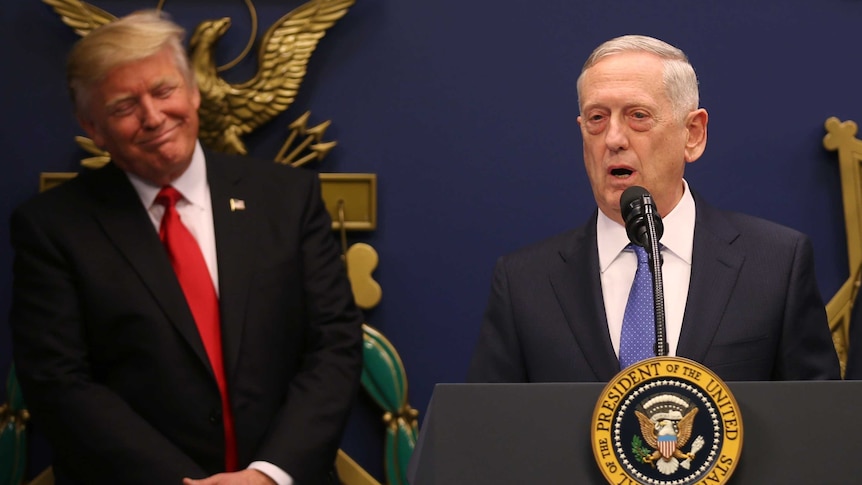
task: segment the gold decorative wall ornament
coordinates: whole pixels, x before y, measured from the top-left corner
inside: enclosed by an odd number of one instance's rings
[[[406,370],[396,348],[377,330],[365,322],[363,326],[363,368],[361,380],[363,388],[384,412],[383,419],[386,426],[384,449],[384,462],[387,485],[408,485],[407,478],[408,464],[418,438],[418,412],[409,405],[408,399]],[[361,242],[348,246],[346,233],[347,227],[346,210],[348,202],[354,206],[362,206],[362,197],[356,197],[349,201],[342,198],[337,198],[334,222],[340,232],[342,255],[357,306],[365,310],[370,310],[378,305],[382,297],[382,288],[372,276],[380,258],[373,247]],[[350,460],[340,453],[336,465],[342,479],[346,485],[379,485]],[[377,178],[371,178],[372,187]],[[349,190],[341,190],[346,194],[351,194]]]
[[[220,152],[246,154],[247,150],[241,137],[253,131],[287,109],[294,101],[306,72],[306,67],[319,41],[333,24],[345,15],[356,0],[311,0],[283,16],[268,29],[261,40],[257,73],[246,82],[231,84],[220,77],[215,61],[215,48],[218,41],[230,26],[230,18],[203,21],[194,30],[189,42],[189,57],[201,93],[200,120],[200,137],[203,144]],[[80,0],[42,0],[59,14],[64,22],[82,37],[95,28],[117,19],[112,14]],[[313,158],[321,159],[334,145],[334,141],[321,145],[309,146]],[[318,132],[312,133],[319,143],[327,124],[318,125]],[[255,29],[257,16],[249,2]],[[304,128],[306,114],[298,120]],[[295,131],[294,122],[290,130]]]
[[[0,405],[0,483],[15,484],[23,483],[23,480],[27,466],[27,426],[30,416],[25,404],[15,372],[14,362],[6,379],[6,402]]]
[[[849,277],[826,306],[828,319],[834,342],[839,358],[843,375],[846,365],[850,320],[854,301],[859,290],[862,273],[862,141],[855,137],[859,128],[854,121],[841,121],[834,117],[830,117],[825,122],[826,134],[823,139],[824,147],[828,150],[838,152],[839,166],[847,242]]]
[[[379,255],[372,246],[365,243],[355,243],[344,253],[347,266],[348,277],[351,283],[356,304],[362,309],[366,310],[376,307],[382,299],[382,290],[380,284],[371,276],[379,261]]]
[[[344,199],[338,198],[336,211],[338,217],[333,221],[340,233],[342,256],[347,272],[355,302],[363,310],[368,310],[377,306],[382,298],[382,289],[380,285],[371,275],[377,267],[379,260],[378,252],[370,245],[365,243],[356,243],[348,247],[347,236],[346,205]]]
[[[289,164],[296,167],[301,166],[313,160],[322,160],[336,144],[336,142],[323,142],[322,139],[325,131],[331,123],[329,120],[310,128],[306,127],[311,111],[307,111],[288,126],[290,132],[275,158],[275,162],[283,164]],[[306,149],[311,152],[300,158],[296,158]],[[298,137],[306,137],[294,147]]]
[[[377,178],[375,173],[320,173],[322,196],[325,202],[326,208],[332,218],[334,230],[355,231],[370,231],[376,229],[377,225],[376,215],[377,211]]]
[[[233,85],[218,76],[214,55],[216,43],[230,26],[230,18],[202,21],[195,30],[190,40],[190,58],[201,93],[200,120],[200,135],[203,143],[218,151],[242,154],[248,153],[240,136],[250,133],[288,108],[294,101],[306,72],[306,66],[319,41],[336,21],[345,15],[354,0],[313,0],[292,11],[274,23],[267,31],[261,41],[257,72],[251,80]]]
[[[64,23],[74,29],[75,33],[83,37],[93,30],[116,19],[115,16],[91,4],[77,0],[43,0],[43,2],[53,7],[54,11],[60,15]]]

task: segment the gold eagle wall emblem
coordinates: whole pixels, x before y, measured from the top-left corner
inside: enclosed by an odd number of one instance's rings
[[[344,16],[356,0],[311,0],[280,18],[266,32],[260,42],[257,73],[250,79],[241,83],[229,83],[219,75],[215,59],[215,51],[218,41],[230,27],[230,19],[205,20],[195,28],[189,42],[189,57],[201,92],[200,121],[200,138],[203,144],[215,150],[226,153],[247,154],[247,149],[241,137],[252,132],[290,107],[297,95],[313,51],[328,29]],[[81,0],[42,0],[60,15],[64,23],[83,37],[99,26],[117,19],[114,15]],[[320,141],[328,122],[309,129],[305,127],[307,113],[289,126],[294,132],[301,131],[311,137],[311,141]],[[311,149],[321,158],[335,143],[320,143]],[[86,146],[80,138],[78,142],[92,153],[94,147]]]

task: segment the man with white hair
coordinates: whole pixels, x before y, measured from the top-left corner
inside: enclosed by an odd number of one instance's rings
[[[707,140],[708,112],[699,106],[696,74],[683,51],[652,37],[629,35],[606,41],[587,59],[577,83],[585,167],[598,208],[584,226],[527,247],[498,259],[488,304],[468,374],[469,382],[607,381],[623,368],[654,354],[655,335],[651,328],[633,340],[626,330],[626,308],[639,260],[629,242],[620,206],[621,193],[631,186],[641,186],[651,194],[664,225],[664,234],[660,240],[669,355],[687,357],[707,366],[725,380],[839,379],[839,365],[815,280],[812,246],[805,234],[764,220],[711,207],[683,180],[685,167],[703,155]],[[631,346],[639,357],[627,358]]]

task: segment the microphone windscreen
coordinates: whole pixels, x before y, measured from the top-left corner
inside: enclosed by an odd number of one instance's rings
[[[649,195],[649,192],[644,187],[638,186],[631,186],[622,193],[620,200],[621,213],[623,220],[628,220],[628,217],[633,208],[632,202],[640,200],[645,195]]]

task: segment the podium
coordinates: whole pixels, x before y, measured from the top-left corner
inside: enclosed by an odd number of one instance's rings
[[[437,384],[424,419],[408,473],[410,485],[600,484],[607,483],[595,461],[590,444],[590,428],[594,407],[605,383],[552,383],[546,384]],[[862,483],[862,381],[809,381],[805,382],[728,382],[743,415],[743,444],[740,462],[727,484],[768,484],[817,485]]]

